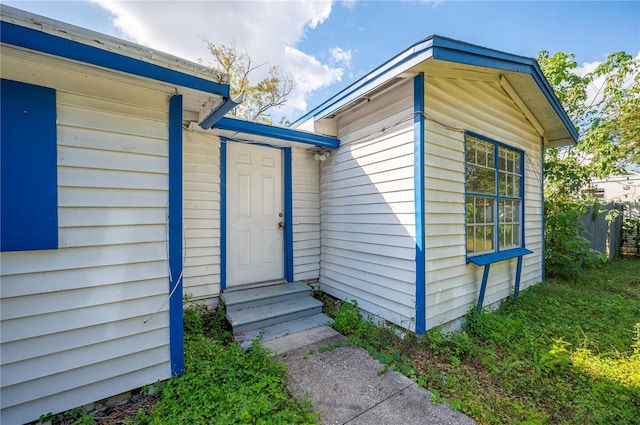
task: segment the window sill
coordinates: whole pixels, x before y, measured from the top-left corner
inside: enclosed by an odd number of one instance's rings
[[[479,266],[483,266],[505,260],[511,259],[525,255],[533,253],[534,252],[530,250],[525,248],[514,248],[516,249],[511,249],[494,253],[487,254],[470,257],[467,257],[467,264],[472,263]]]

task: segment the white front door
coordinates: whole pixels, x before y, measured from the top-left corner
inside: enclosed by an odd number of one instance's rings
[[[284,278],[284,230],[282,226],[284,222],[282,150],[278,149],[240,143],[227,143],[227,185],[226,206],[227,228],[227,286],[266,281]]]

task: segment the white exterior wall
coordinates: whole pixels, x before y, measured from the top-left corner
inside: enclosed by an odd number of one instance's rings
[[[338,136],[342,144],[321,167],[321,262],[320,283],[323,291],[345,300],[357,300],[360,308],[406,328],[415,329],[415,226],[414,203],[413,87],[410,81],[390,92],[340,116],[338,123]]]
[[[484,268],[466,263],[464,194],[465,196],[464,137],[461,131],[454,131],[429,120],[425,120],[425,157],[426,301],[427,328],[447,323],[462,317],[477,300]],[[427,77],[425,85],[425,109],[432,118],[451,127],[473,131],[525,151],[525,233],[526,247],[535,253],[524,256],[521,280],[521,290],[541,280],[542,245],[541,155],[540,136],[497,82],[472,81],[452,78]],[[488,306],[512,295],[515,278],[516,259],[491,264],[484,304]]]
[[[216,136],[196,131],[183,131],[183,203],[184,249],[184,294],[191,296],[193,300],[204,300],[211,301],[220,294],[220,180],[220,139]]]
[[[170,377],[168,306],[147,321],[168,296],[167,234],[168,170],[168,94],[105,78],[104,72],[84,69],[46,57],[33,55],[2,46],[2,77],[56,89],[57,107],[59,250],[7,252],[1,254],[1,404],[0,423],[12,424],[35,420],[42,414],[71,408]]]
[[[320,168],[319,161],[315,160],[313,151],[300,148],[292,148],[292,180],[293,216],[293,234],[294,280],[311,280],[318,279],[320,266]]]

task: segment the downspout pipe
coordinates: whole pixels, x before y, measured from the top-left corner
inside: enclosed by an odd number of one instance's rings
[[[205,130],[211,129],[217,122],[229,112],[243,102],[243,97],[242,93],[239,97],[234,100],[226,97],[223,98],[223,102],[210,112],[199,124],[200,127]]]

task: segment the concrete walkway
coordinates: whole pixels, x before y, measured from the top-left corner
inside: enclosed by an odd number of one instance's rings
[[[345,338],[327,325],[286,336],[266,342],[263,345],[277,352],[281,360],[288,365],[289,387],[292,393],[301,398],[309,398],[315,410],[321,413],[321,424],[374,425],[378,424],[411,425],[429,424],[434,425],[459,425],[476,424],[472,419],[443,403],[433,404],[431,400],[432,394],[401,374],[390,370],[379,376],[384,366],[359,347],[351,345],[338,346],[330,350],[326,348]]]

